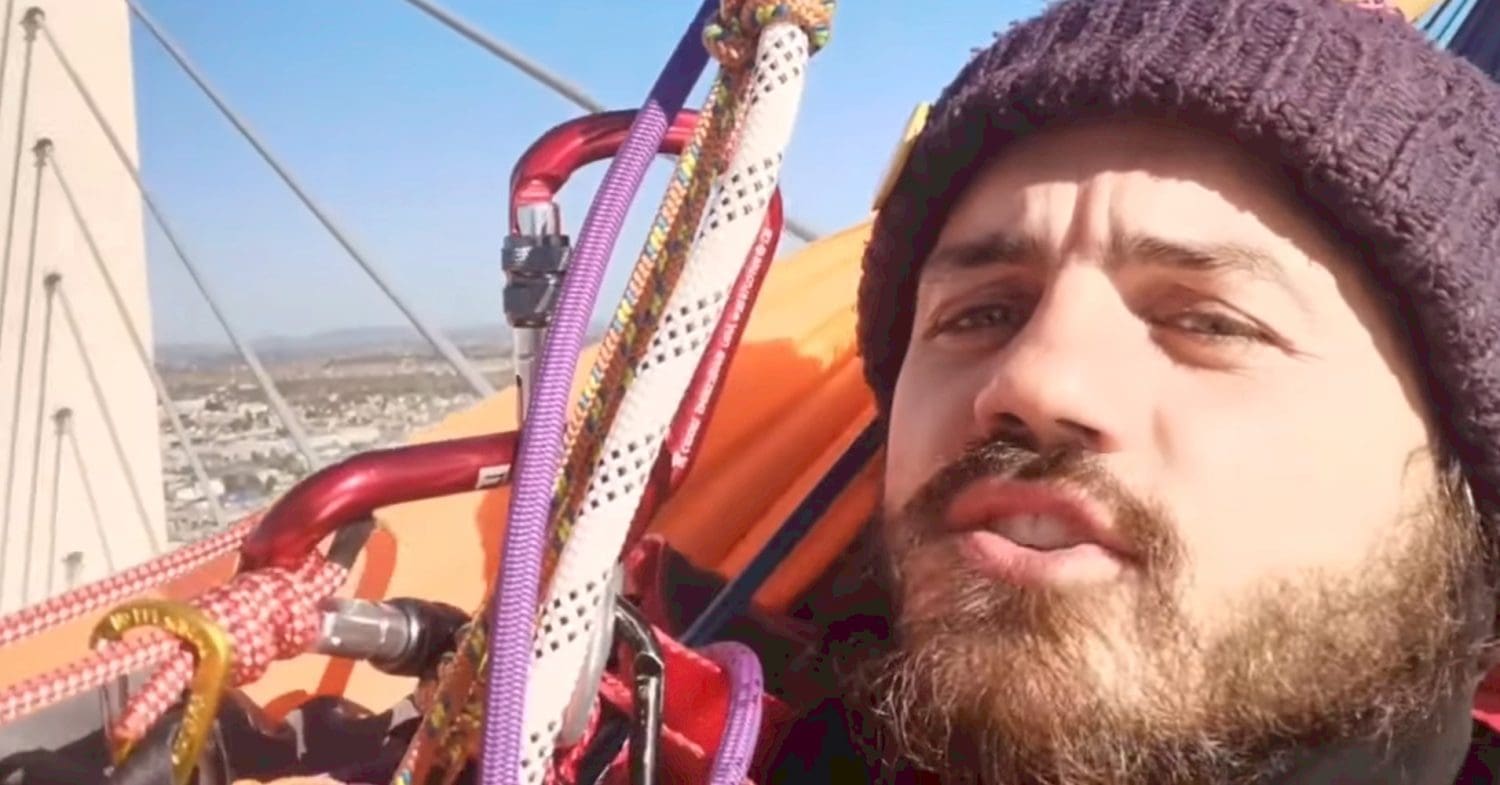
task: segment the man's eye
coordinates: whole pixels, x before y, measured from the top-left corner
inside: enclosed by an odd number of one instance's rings
[[[940,323],[938,331],[948,333],[992,329],[999,327],[1015,327],[1024,316],[1016,306],[1006,304],[987,304],[966,309]]]
[[[1164,324],[1170,328],[1192,333],[1195,338],[1210,341],[1264,341],[1267,337],[1264,331],[1252,323],[1220,313],[1205,311],[1191,311],[1176,315],[1169,319],[1164,320]]]

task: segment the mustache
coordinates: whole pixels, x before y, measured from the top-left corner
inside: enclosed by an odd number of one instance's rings
[[[1075,446],[1038,450],[1007,440],[982,439],[970,443],[958,458],[939,470],[921,486],[900,512],[910,524],[909,535],[918,540],[937,530],[953,498],[975,482],[992,478],[1046,484],[1064,485],[1086,495],[1110,511],[1113,526],[1124,545],[1144,562],[1142,566],[1166,573],[1179,565],[1184,551],[1175,522],[1162,505],[1133,493],[1109,471],[1100,455]]]

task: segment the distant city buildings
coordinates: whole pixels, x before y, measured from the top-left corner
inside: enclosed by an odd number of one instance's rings
[[[219,530],[208,505],[208,494],[213,494],[231,522],[264,507],[311,472],[261,392],[242,370],[229,365],[220,369],[200,367],[162,369],[189,439],[210,479],[206,489],[196,476],[164,409],[160,416],[163,450],[163,493],[167,503],[169,538],[178,543],[200,539]],[[281,392],[306,429],[311,448],[323,464],[332,464],[363,451],[405,443],[411,434],[474,402],[474,397],[447,365],[435,360],[394,353],[388,357],[363,357],[349,361],[301,361],[271,368]],[[500,387],[510,378],[510,363],[497,355],[476,364]]]

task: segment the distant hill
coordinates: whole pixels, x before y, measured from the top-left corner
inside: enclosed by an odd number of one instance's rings
[[[297,336],[272,336],[251,341],[251,346],[265,363],[279,363],[390,354],[428,354],[433,351],[419,333],[409,326],[376,326],[338,329]],[[157,344],[157,363],[167,367],[200,367],[240,363],[238,355],[227,341],[219,342],[186,342]],[[508,350],[511,344],[511,328],[506,324],[488,324],[444,329],[444,333],[462,350],[492,354]],[[589,337],[601,335],[608,323],[590,326]]]
[[[253,350],[266,362],[283,362],[375,353],[431,352],[426,342],[413,328],[398,326],[378,326],[359,328],[345,328],[295,336],[273,336],[250,341]],[[164,343],[157,345],[157,361],[165,365],[212,364],[219,362],[238,362],[237,354],[227,341],[219,342]],[[511,329],[506,325],[484,325],[444,330],[445,334],[459,346],[509,347]]]

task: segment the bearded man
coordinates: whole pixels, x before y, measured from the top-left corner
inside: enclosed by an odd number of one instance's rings
[[[1495,737],[1469,719],[1477,686],[1494,662],[1497,515],[1500,511],[1500,89],[1479,70],[1433,47],[1403,19],[1340,0],[1062,0],[978,53],[936,103],[875,223],[860,291],[860,347],[887,433],[882,513],[864,536],[866,566],[885,631],[849,646],[850,624],[829,627],[844,693],[808,715],[786,738],[776,777],[786,781],[1038,783],[1500,783],[1489,769]]]

